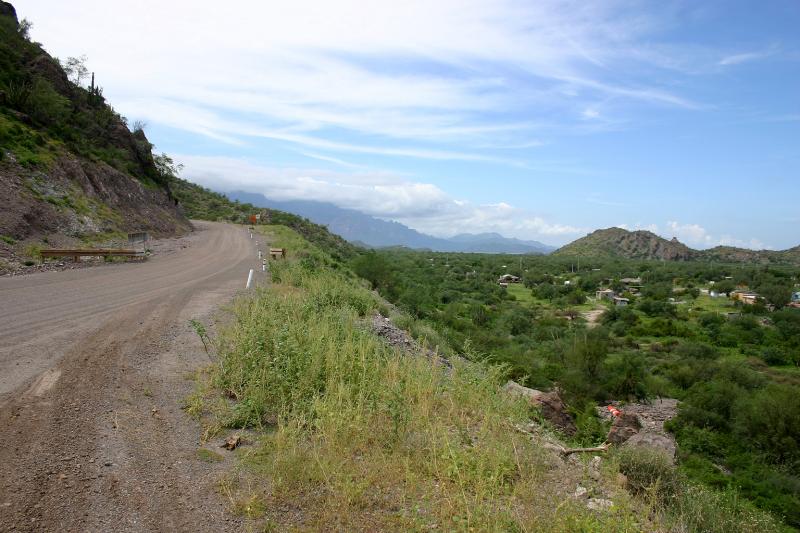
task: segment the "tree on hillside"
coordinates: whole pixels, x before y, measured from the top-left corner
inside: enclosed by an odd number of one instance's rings
[[[67,75],[70,81],[76,85],[80,86],[83,79],[88,77],[89,73],[87,66],[86,68],[87,55],[82,55],[78,57],[68,57],[63,66],[63,69]]]
[[[173,159],[165,153],[153,156],[154,162],[159,173],[166,178],[175,178],[183,168],[183,165],[179,163],[175,163]]]
[[[30,31],[34,24],[26,18],[23,18],[19,23],[18,27],[18,31],[21,36],[26,40],[30,40]]]

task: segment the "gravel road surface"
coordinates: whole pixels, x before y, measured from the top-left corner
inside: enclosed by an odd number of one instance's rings
[[[196,222],[197,231],[169,251],[142,262],[0,279],[0,531],[238,531],[243,525],[225,511],[225,502],[214,487],[231,459],[213,465],[199,460],[199,428],[181,409],[182,402],[192,389],[191,372],[209,362],[196,335],[189,329],[188,320],[197,319],[211,327],[220,307],[244,287],[249,268],[259,269],[255,243],[241,226]]]

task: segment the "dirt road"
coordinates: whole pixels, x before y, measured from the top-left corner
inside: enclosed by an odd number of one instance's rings
[[[225,511],[223,501],[215,489],[220,467],[198,460],[199,430],[179,407],[193,385],[187,377],[207,360],[197,337],[187,325],[192,317],[209,323],[216,309],[243,288],[249,268],[257,268],[256,247],[242,227],[197,222],[198,232],[187,239],[189,246],[139,264],[127,264],[0,279],[0,531],[235,531],[241,526]]]

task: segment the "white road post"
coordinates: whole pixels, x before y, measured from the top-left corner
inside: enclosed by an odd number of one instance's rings
[[[254,274],[254,270],[250,268],[246,285],[246,289],[248,289],[251,287],[253,279]]]
[[[258,258],[261,259],[262,259],[262,251],[259,250],[258,253]]]
[[[266,259],[263,259],[262,262],[262,271],[265,272],[266,270],[266,263],[267,263]]]

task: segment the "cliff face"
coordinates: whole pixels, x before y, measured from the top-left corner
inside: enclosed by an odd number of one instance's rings
[[[44,241],[71,244],[76,240],[101,240],[105,236],[131,231],[147,231],[157,236],[181,233],[191,229],[169,188],[169,178],[158,167],[152,155],[152,146],[141,129],[130,131],[125,120],[107,104],[100,88],[93,84],[86,88],[73,73],[72,80],[59,60],[52,57],[37,43],[31,42],[27,34],[27,24],[19,22],[12,4],[0,1],[0,203],[0,259],[22,253],[22,244],[34,244]]]
[[[63,237],[78,239],[90,239],[120,232],[148,231],[156,237],[179,234],[190,230],[190,225],[167,190],[145,186],[142,182],[103,163],[94,163],[68,153],[56,158],[43,169],[31,169],[20,165],[13,155],[7,154],[0,166],[0,201],[4,206],[0,213],[0,234],[16,241],[44,238],[66,241]]]

